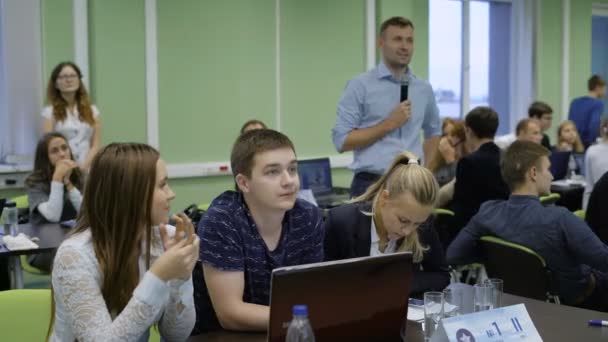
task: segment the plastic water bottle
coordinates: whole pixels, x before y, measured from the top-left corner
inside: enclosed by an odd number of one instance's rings
[[[308,319],[308,310],[306,305],[293,305],[293,318],[289,325],[287,332],[286,338],[286,342],[314,342],[315,340],[313,330]]]
[[[574,180],[576,179],[576,173],[577,165],[576,160],[575,160],[573,155],[571,154],[569,158],[568,164],[567,179]]]
[[[9,235],[16,236],[18,232],[17,223],[18,225],[18,210],[15,202],[6,202],[3,210],[4,230],[4,235]]]

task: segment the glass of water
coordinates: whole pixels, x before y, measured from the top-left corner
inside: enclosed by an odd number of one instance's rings
[[[429,340],[437,328],[439,321],[443,318],[444,300],[444,294],[441,292],[425,292],[424,295],[424,329],[425,341]]]
[[[494,297],[494,286],[490,283],[485,282],[480,284],[476,284],[474,287],[474,311],[476,312],[489,310],[493,309]]]
[[[454,289],[447,288],[443,291],[444,297],[444,317],[447,318],[456,316],[460,314],[463,302],[462,293],[461,291]]]
[[[488,284],[492,285],[494,289],[493,292],[493,308],[497,308],[501,307],[501,303],[503,290],[503,280],[501,279],[495,278],[491,278],[484,281]]]

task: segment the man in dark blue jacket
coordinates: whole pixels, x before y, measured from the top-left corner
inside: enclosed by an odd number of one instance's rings
[[[482,203],[489,200],[498,199],[507,199],[509,195],[509,189],[502,179],[500,171],[500,149],[493,141],[499,123],[497,114],[491,107],[476,107],[468,113],[465,119],[465,125],[466,143],[470,151],[475,151],[458,162],[452,203],[451,208],[455,214],[453,221],[451,225],[455,234],[467,224],[470,219],[479,209]]]
[[[608,248],[591,230],[585,223],[563,207],[555,206],[544,206],[540,203],[539,196],[548,194],[553,177],[550,171],[549,151],[538,144],[524,141],[515,141],[505,153],[501,168],[504,179],[513,192],[508,200],[489,201],[483,204],[479,211],[459,234],[449,247],[447,253],[447,261],[451,264],[465,264],[480,259],[476,243],[483,235],[490,235],[528,247],[542,256],[553,273],[558,287],[558,293],[563,303],[598,310],[608,310]]]

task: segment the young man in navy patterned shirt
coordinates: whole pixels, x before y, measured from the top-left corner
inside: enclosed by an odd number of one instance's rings
[[[262,331],[267,329],[269,318],[269,306],[270,282],[272,270],[279,267],[319,262],[323,260],[323,245],[322,214],[318,208],[300,199],[296,199],[299,188],[299,182],[295,150],[289,138],[281,133],[267,129],[249,131],[240,136],[234,144],[231,155],[231,165],[238,191],[226,191],[215,199],[198,225],[198,234],[201,239],[200,259],[209,296],[219,323],[224,329]]]

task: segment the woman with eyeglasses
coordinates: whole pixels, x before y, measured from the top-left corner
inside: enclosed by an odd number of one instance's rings
[[[419,164],[419,160],[410,152],[403,152],[395,158],[391,166],[379,180],[368,188],[364,194],[353,199],[351,203],[331,209],[324,223],[325,236],[324,249],[326,260],[336,260],[401,252],[412,252],[414,268],[411,291],[414,296],[427,291],[443,290],[449,283],[449,273],[442,246],[430,218],[438,193],[437,183],[430,171]]]
[[[44,133],[56,131],[64,135],[68,141],[75,159],[81,170],[86,171],[100,145],[100,127],[99,112],[96,106],[92,105],[87,91],[82,81],[82,74],[78,66],[71,62],[61,62],[53,70],[47,86],[47,105],[43,110],[41,115],[44,119],[43,128]]]

